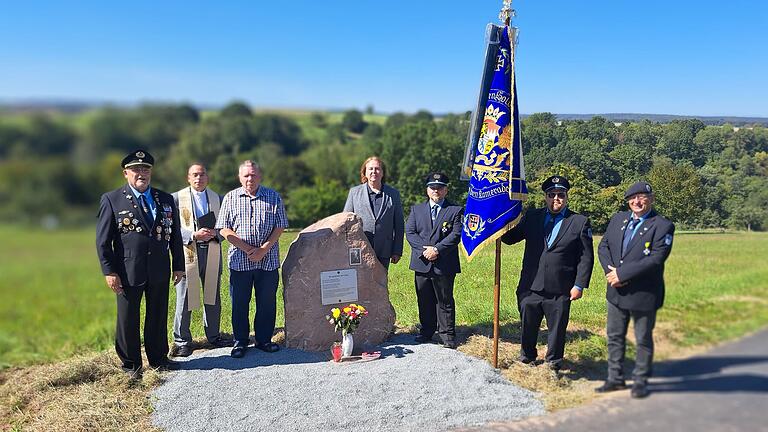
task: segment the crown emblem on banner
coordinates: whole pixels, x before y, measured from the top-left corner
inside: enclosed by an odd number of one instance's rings
[[[486,110],[485,114],[485,118],[488,119],[493,119],[495,123],[496,122],[498,121],[500,117],[507,113],[503,111],[501,111],[499,107],[493,107],[493,105],[489,105]]]

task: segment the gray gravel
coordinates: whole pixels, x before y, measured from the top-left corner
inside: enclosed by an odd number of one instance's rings
[[[543,405],[532,393],[508,382],[486,362],[434,344],[416,345],[411,334],[393,337],[381,347],[382,357],[374,361],[337,364],[329,361],[329,354],[286,349],[270,354],[251,348],[243,359],[230,359],[228,348],[200,351],[183,360],[182,370],[167,374],[167,380],[154,393],[154,424],[169,431],[333,431],[340,430],[409,431],[442,431],[454,427],[479,425],[491,421],[513,420],[545,413]]]

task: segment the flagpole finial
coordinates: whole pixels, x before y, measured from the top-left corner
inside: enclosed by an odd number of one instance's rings
[[[503,0],[503,6],[499,14],[499,18],[506,26],[510,25],[511,19],[516,16],[516,12],[511,6],[512,0]]]

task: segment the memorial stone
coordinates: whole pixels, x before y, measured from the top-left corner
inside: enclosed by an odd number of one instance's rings
[[[363,318],[359,327],[354,333],[356,354],[384,342],[394,330],[395,312],[389,300],[386,271],[377,258],[363,231],[361,219],[353,213],[347,212],[327,217],[304,229],[291,244],[282,265],[282,274],[284,291],[285,327],[286,346],[313,351],[325,351],[330,349],[334,341],[341,341],[341,336],[325,318],[333,307],[342,307],[355,302],[365,307],[369,313]]]

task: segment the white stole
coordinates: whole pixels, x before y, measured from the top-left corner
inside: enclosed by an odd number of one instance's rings
[[[192,239],[190,243],[184,245],[185,255],[185,267],[187,283],[187,305],[189,311],[200,308],[200,282],[196,241]],[[203,284],[203,295],[205,304],[212,305],[216,304],[216,292],[219,279],[219,270],[221,255],[221,244],[216,241],[209,241],[207,254],[205,280]],[[192,202],[192,190],[190,186],[178,194],[181,227],[192,232],[197,231],[197,223]],[[220,210],[220,198],[214,191],[207,195],[209,209],[217,218]]]

